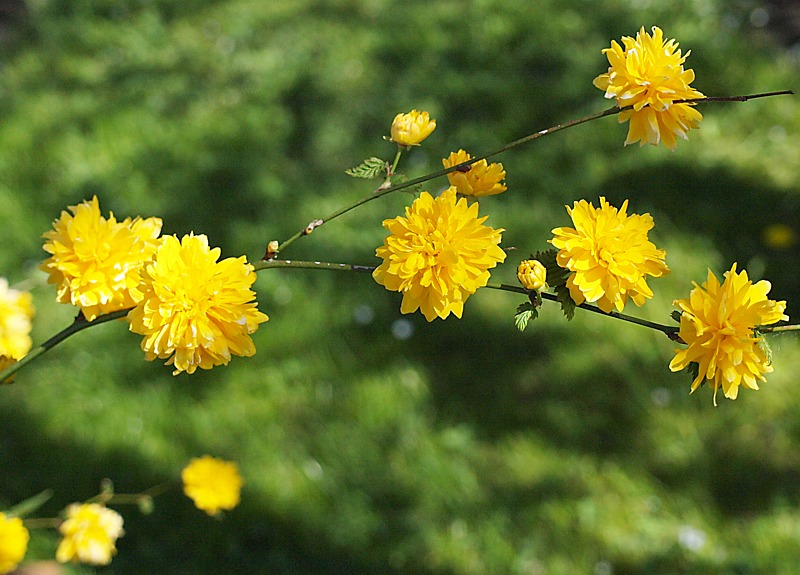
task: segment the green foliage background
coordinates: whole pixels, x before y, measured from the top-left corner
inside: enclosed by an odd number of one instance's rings
[[[514,330],[513,313],[521,298],[484,289],[469,300],[464,318],[426,323],[421,315],[400,316],[398,295],[381,290],[368,276],[296,270],[262,271],[256,284],[261,309],[272,317],[256,334],[257,355],[208,372],[172,377],[170,367],[143,362],[137,338],[121,322],[88,329],[36,362],[0,391],[0,507],[8,507],[48,487],[56,492],[43,514],[95,495],[104,476],[129,493],[176,477],[189,458],[207,453],[238,461],[246,481],[242,505],[217,522],[196,509],[176,490],[157,499],[153,515],[122,507],[127,529],[109,573],[431,574],[792,574],[800,557],[800,390],[797,385],[798,347],[795,336],[772,337],[776,369],[762,389],[713,407],[707,388],[689,396],[689,377],[667,370],[674,344],[642,328],[579,313],[569,325],[549,303],[523,335]],[[370,184],[346,177],[342,171],[373,155],[394,156],[384,137],[396,112],[425,108],[439,121],[435,134],[403,161],[410,177],[439,168],[440,158],[461,147],[476,153],[609,105],[590,81],[608,66],[600,52],[612,40],[656,24],[688,50],[698,89],[710,96],[795,88],[799,61],[751,22],[755,3],[712,0],[573,2],[313,0],[30,0],[28,17],[6,37],[0,57],[0,274],[33,290],[38,311],[34,336],[38,342],[70,323],[75,311],[54,302],[54,290],[36,269],[43,257],[41,235],[65,207],[98,194],[104,213],[163,217],[166,233],[204,233],[229,256],[261,257],[269,240],[286,238],[309,222],[368,192]],[[705,106],[703,125],[676,149],[622,147],[626,127],[609,118],[536,141],[503,155],[509,192],[480,202],[492,226],[506,228],[504,246],[517,248],[492,277],[513,283],[517,261],[546,245],[551,228],[569,223],[563,205],[604,195],[616,205],[628,197],[631,212],[652,212],[657,225],[650,238],[667,250],[672,276],[651,282],[657,297],[635,314],[666,322],[672,302],[705,278],[707,266],[719,275],[734,262],[773,281],[773,297],[787,299],[793,320],[798,313],[798,249],[775,250],[762,243],[764,227],[778,222],[798,230],[799,115],[796,96]],[[375,264],[374,250],[384,236],[380,220],[400,214],[412,196],[400,193],[367,205],[294,244],[285,257]],[[56,536],[36,531],[28,559],[53,557]],[[392,336],[397,322],[413,331],[407,340]]]

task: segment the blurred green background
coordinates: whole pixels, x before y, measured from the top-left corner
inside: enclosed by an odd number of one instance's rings
[[[485,289],[470,298],[463,318],[427,323],[421,315],[400,316],[400,295],[384,291],[366,275],[294,270],[262,271],[256,285],[260,307],[272,318],[255,335],[257,355],[208,372],[173,377],[169,367],[143,361],[138,339],[121,323],[105,324],[75,336],[21,373],[14,385],[0,389],[0,509],[52,487],[44,516],[96,494],[105,476],[122,492],[134,492],[176,477],[189,458],[206,453],[238,461],[246,482],[241,505],[218,521],[197,510],[177,489],[157,499],[153,515],[122,507],[126,530],[114,562],[102,573],[429,574],[793,574],[800,562],[800,350],[795,336],[772,337],[776,368],[758,393],[747,390],[714,408],[707,387],[689,397],[689,376],[668,372],[673,344],[657,333],[581,312],[568,324],[550,303],[523,335],[514,330],[513,312],[521,297]],[[609,65],[601,52],[613,40],[656,24],[680,42],[706,96],[797,88],[800,36],[780,6],[745,0],[480,1],[294,0],[6,0],[0,4],[0,274],[34,292],[37,342],[69,324],[76,311],[54,302],[55,292],[36,268],[43,258],[41,235],[64,208],[98,194],[104,214],[163,217],[165,233],[204,233],[228,256],[262,257],[268,240],[282,239],[371,189],[342,172],[370,155],[392,158],[394,147],[383,139],[396,112],[427,109],[439,124],[433,135],[404,159],[403,171],[413,177],[436,169],[451,150],[487,151],[531,132],[603,109],[608,103],[590,82]],[[634,314],[666,323],[674,298],[684,297],[709,267],[719,275],[735,261],[755,278],[768,277],[794,320],[798,312],[800,125],[797,96],[704,106],[702,126],[675,150],[622,145],[627,127],[610,117],[519,147],[503,155],[509,192],[480,200],[489,225],[506,228],[503,245],[516,248],[492,278],[513,283],[517,262],[546,244],[551,228],[570,223],[563,205],[604,195],[617,206],[628,197],[631,211],[655,216],[651,240],[667,250],[671,276],[650,282],[657,297]],[[293,245],[284,256],[375,265],[374,251],[385,235],[380,220],[400,214],[413,197],[400,192],[354,211]],[[35,531],[28,560],[52,558],[58,540],[52,532]],[[765,239],[773,225],[790,232],[781,245]]]

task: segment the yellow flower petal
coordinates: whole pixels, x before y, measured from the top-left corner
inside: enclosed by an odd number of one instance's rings
[[[518,265],[517,275],[520,282],[525,289],[531,291],[540,291],[548,289],[547,282],[547,271],[545,266],[538,260],[524,260]]]
[[[214,516],[222,510],[230,510],[237,506],[240,500],[240,492],[243,482],[235,463],[222,460],[206,455],[200,458],[195,458],[183,469],[181,474],[184,487],[184,493],[194,501],[196,507]]]
[[[707,281],[700,286],[696,284],[687,299],[676,300],[674,304],[681,310],[681,316],[679,336],[688,346],[684,349],[674,349],[675,354],[669,366],[672,371],[680,371],[692,363],[698,364],[698,375],[692,383],[691,392],[696,389],[707,380],[714,390],[715,403],[717,390],[721,388],[727,398],[736,399],[740,385],[757,390],[759,381],[766,381],[764,375],[772,371],[769,359],[758,344],[760,339],[754,335],[754,327],[790,319],[784,313],[787,302],[770,300],[767,295],[772,285],[763,280],[755,284],[749,280],[746,271],[737,272],[735,262],[730,271],[724,272],[725,279],[722,285],[709,269]]]
[[[619,107],[629,107],[618,114],[619,123],[630,122],[625,145],[637,142],[656,145],[660,142],[672,150],[676,147],[677,136],[686,140],[688,130],[697,127],[703,116],[690,103],[673,103],[680,100],[703,98],[703,94],[689,85],[694,79],[694,73],[691,69],[685,70],[683,65],[689,54],[682,56],[675,39],[665,41],[662,30],[657,27],[652,28],[652,36],[642,27],[635,38],[622,37],[624,48],[615,41],[611,42],[611,47],[603,50],[610,64],[607,73],[599,75],[593,82],[596,87],[605,91],[605,98],[614,99]]]
[[[29,540],[29,532],[24,526],[22,520],[16,517],[9,517],[0,511],[0,575],[4,575],[14,570],[23,559],[26,553]]]
[[[43,234],[46,239],[43,249],[52,255],[39,267],[49,274],[48,283],[56,284],[58,301],[79,306],[87,320],[91,321],[99,315],[131,307],[135,304],[132,293],[139,282],[139,272],[143,264],[151,258],[155,250],[162,223],[160,219],[154,217],[143,220],[138,217],[117,222],[112,212],[107,220],[101,215],[97,196],[90,200],[69,208],[72,214],[62,211],[60,218],[54,222],[54,229]]]
[[[6,278],[0,278],[0,355],[12,359],[21,359],[30,351],[32,344],[30,334],[32,326],[31,321],[34,314],[34,310],[30,293],[10,288]]]
[[[412,146],[417,145],[425,139],[432,133],[436,126],[436,121],[429,118],[428,112],[413,110],[406,114],[400,113],[394,119],[391,128],[391,140],[402,146]]]
[[[568,277],[567,285],[573,300],[579,305],[585,301],[594,302],[607,313],[615,309],[621,312],[630,297],[639,307],[653,295],[646,282],[647,276],[660,277],[670,273],[664,260],[665,252],[656,248],[648,239],[648,232],[654,226],[650,214],[627,214],[627,199],[618,210],[601,197],[599,209],[584,200],[574,203],[573,208],[566,207],[576,228],[564,227],[553,229],[554,238],[548,241],[559,250],[556,259],[558,265],[574,272]]]
[[[384,220],[383,225],[390,233],[376,253],[384,261],[373,273],[374,280],[389,290],[403,293],[401,313],[412,313],[419,309],[428,321],[447,317],[451,312],[460,319],[466,299],[479,288],[486,285],[490,276],[488,269],[505,260],[506,254],[499,246],[502,230],[483,225],[486,217],[478,218],[478,204],[469,205],[464,197],[457,200],[455,187],[451,187],[435,199],[427,192],[423,192],[405,212],[405,217]]]
[[[246,263],[245,258],[228,258],[219,262],[220,248],[209,248],[206,236],[190,234],[179,240],[174,236],[167,236],[162,239],[151,262],[146,265],[141,274],[141,283],[137,289],[137,306],[129,312],[130,330],[144,336],[141,346],[147,360],[168,359],[167,365],[175,365],[174,375],[184,371],[192,374],[198,367],[205,369],[228,363],[233,355],[250,357],[256,352],[251,336],[268,317],[257,310],[254,292],[250,289],[256,278],[252,265]]]
[[[458,194],[477,197],[500,194],[508,188],[502,181],[507,175],[501,163],[488,164],[484,158],[466,167],[464,171],[457,170],[447,175],[450,185],[455,187]],[[472,159],[471,155],[461,149],[457,152],[451,152],[448,158],[442,160],[443,166],[447,168],[461,164]]]
[[[116,552],[115,541],[124,534],[122,517],[116,512],[100,504],[76,504],[69,505],[66,512],[66,520],[59,526],[59,530],[63,537],[56,551],[56,559],[60,562],[72,561],[95,565],[106,565],[110,563],[113,556]]]

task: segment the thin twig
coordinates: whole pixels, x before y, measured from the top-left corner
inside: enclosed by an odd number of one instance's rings
[[[615,311],[605,312],[598,307],[584,302],[576,306],[577,308],[610,317],[656,330],[662,332],[670,339],[674,341],[680,341],[678,336],[679,328],[676,326],[670,326],[654,322]],[[521,286],[498,283],[488,283],[486,287],[499,290],[528,295],[528,291]],[[550,301],[557,302],[558,300],[556,295],[545,292],[540,294],[542,298]]]
[[[86,320],[82,313],[77,316],[71,325],[59,332],[37,347],[33,349],[24,357],[0,372],[0,382],[5,382],[18,371],[27,364],[45,353],[72,335],[90,327],[125,317],[131,309],[126,309],[99,316],[90,322]]]
[[[414,186],[464,168],[478,162],[500,154],[522,144],[559,131],[621,112],[632,106],[621,107],[614,106],[600,112],[578,119],[562,123],[527,135],[499,148],[456,165],[421,176],[398,184],[387,186],[385,182],[367,195],[337,210],[325,217],[315,221],[318,227],[368,202],[387,194]],[[687,103],[694,104],[704,102],[742,102],[754,99],[782,95],[795,94],[792,90],[777,91],[746,95],[715,97],[706,97],[695,99],[676,100],[672,104]],[[299,238],[307,234],[305,227],[279,245],[278,252],[282,251]],[[399,155],[395,157],[394,168],[397,164]]]

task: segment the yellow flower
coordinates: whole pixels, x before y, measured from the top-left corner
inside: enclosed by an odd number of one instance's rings
[[[478,203],[469,205],[464,197],[457,201],[455,188],[451,187],[435,199],[426,191],[405,212],[405,217],[384,220],[383,225],[390,233],[376,253],[384,261],[373,273],[374,279],[389,290],[403,292],[401,312],[407,314],[420,309],[428,321],[433,321],[436,317],[445,318],[451,313],[461,318],[465,300],[480,287],[485,286],[490,276],[488,269],[505,260],[506,254],[499,246],[503,229],[496,229],[483,225],[488,216],[478,218]]]
[[[90,200],[69,208],[72,214],[62,211],[60,218],[54,222],[54,229],[43,234],[47,240],[42,249],[53,255],[39,267],[49,274],[48,283],[57,284],[57,300],[62,303],[70,303],[80,307],[87,320],[91,321],[99,315],[131,307],[135,304],[130,291],[139,284],[139,272],[144,262],[150,259],[155,250],[162,223],[158,217],[127,219],[117,222],[112,212],[107,220],[101,215],[97,196]]]
[[[428,112],[420,112],[413,110],[406,114],[400,113],[394,119],[391,128],[391,140],[402,146],[412,146],[417,145],[425,139],[432,133],[436,126],[436,121],[430,119]]]
[[[250,335],[269,317],[257,310],[254,292],[250,289],[256,278],[253,266],[247,263],[244,256],[217,261],[220,256],[220,248],[209,249],[207,236],[190,234],[178,240],[176,236],[163,237],[153,258],[141,272],[142,281],[136,293],[137,306],[129,312],[130,330],[144,336],[141,346],[148,360],[170,358],[166,365],[174,365],[173,375],[185,371],[192,374],[197,368],[210,369],[216,365],[227,365],[232,355],[252,356],[256,350]]]
[[[484,159],[465,167],[465,171],[458,170],[447,174],[450,184],[456,187],[457,193],[467,196],[479,197],[498,194],[506,191],[507,187],[501,181],[507,175],[501,163],[494,163],[490,164]],[[458,152],[451,152],[450,156],[442,161],[444,167],[449,168],[463,163],[473,158],[465,151],[460,148]]]
[[[226,461],[206,455],[200,458],[195,458],[183,469],[181,474],[184,487],[184,493],[193,500],[197,508],[204,511],[210,515],[216,515],[221,510],[230,510],[237,506],[240,500],[240,492],[243,482],[235,463]]]
[[[34,310],[30,293],[10,288],[6,278],[0,278],[0,355],[19,360],[29,352],[32,344],[29,334],[31,330],[31,319],[34,314]]]
[[[24,526],[22,520],[16,517],[9,517],[0,511],[0,575],[4,575],[14,570],[24,557],[26,553],[29,540],[29,532]]]
[[[69,506],[66,511],[66,520],[61,523],[59,530],[63,537],[56,551],[56,559],[63,563],[68,561],[79,562],[94,565],[108,565],[111,561],[112,557],[116,552],[115,541],[124,534],[122,517],[116,512],[100,504],[80,504],[76,503]]]
[[[596,302],[599,308],[608,313],[614,308],[621,312],[630,297],[639,307],[653,294],[646,282],[647,276],[660,277],[670,273],[664,261],[665,251],[657,249],[648,239],[648,232],[653,226],[652,217],[648,214],[627,216],[628,200],[624,202],[619,210],[606,202],[605,197],[600,197],[600,209],[583,200],[574,203],[574,208],[566,207],[576,228],[564,227],[553,229],[554,238],[548,241],[560,250],[557,255],[558,265],[572,271],[567,283],[572,299],[579,305],[585,301]]]
[[[518,265],[517,276],[520,282],[525,289],[531,291],[540,291],[547,290],[548,286],[546,282],[547,272],[546,268],[539,260],[524,260]]]
[[[604,91],[607,99],[615,98],[618,107],[632,107],[621,112],[617,118],[620,123],[631,120],[625,145],[639,141],[641,146],[647,143],[656,145],[661,141],[670,149],[676,148],[676,136],[686,139],[688,130],[697,127],[703,116],[689,103],[672,104],[678,100],[704,98],[704,94],[689,86],[694,79],[693,69],[684,70],[683,64],[690,52],[683,57],[674,38],[665,42],[662,30],[654,26],[652,37],[642,27],[635,38],[623,37],[624,50],[615,40],[603,53],[607,55],[610,65],[607,73],[599,75],[593,82],[596,87]]]
[[[797,236],[792,227],[782,223],[774,223],[767,226],[763,232],[763,242],[767,247],[778,250],[784,250],[793,247],[797,240]]]
[[[784,313],[787,302],[770,300],[767,295],[772,286],[766,279],[754,284],[748,279],[746,271],[737,272],[735,262],[730,271],[724,273],[725,279],[721,285],[712,272],[708,270],[708,279],[700,287],[697,283],[687,299],[676,300],[674,304],[681,309],[679,337],[688,345],[687,349],[676,349],[669,369],[677,372],[692,363],[698,364],[698,375],[692,384],[691,391],[695,390],[707,379],[713,388],[715,405],[717,391],[721,386],[725,397],[736,399],[740,385],[757,390],[759,381],[766,381],[764,375],[773,371],[768,358],[758,343],[761,339],[754,335],[754,327],[790,319]]]

